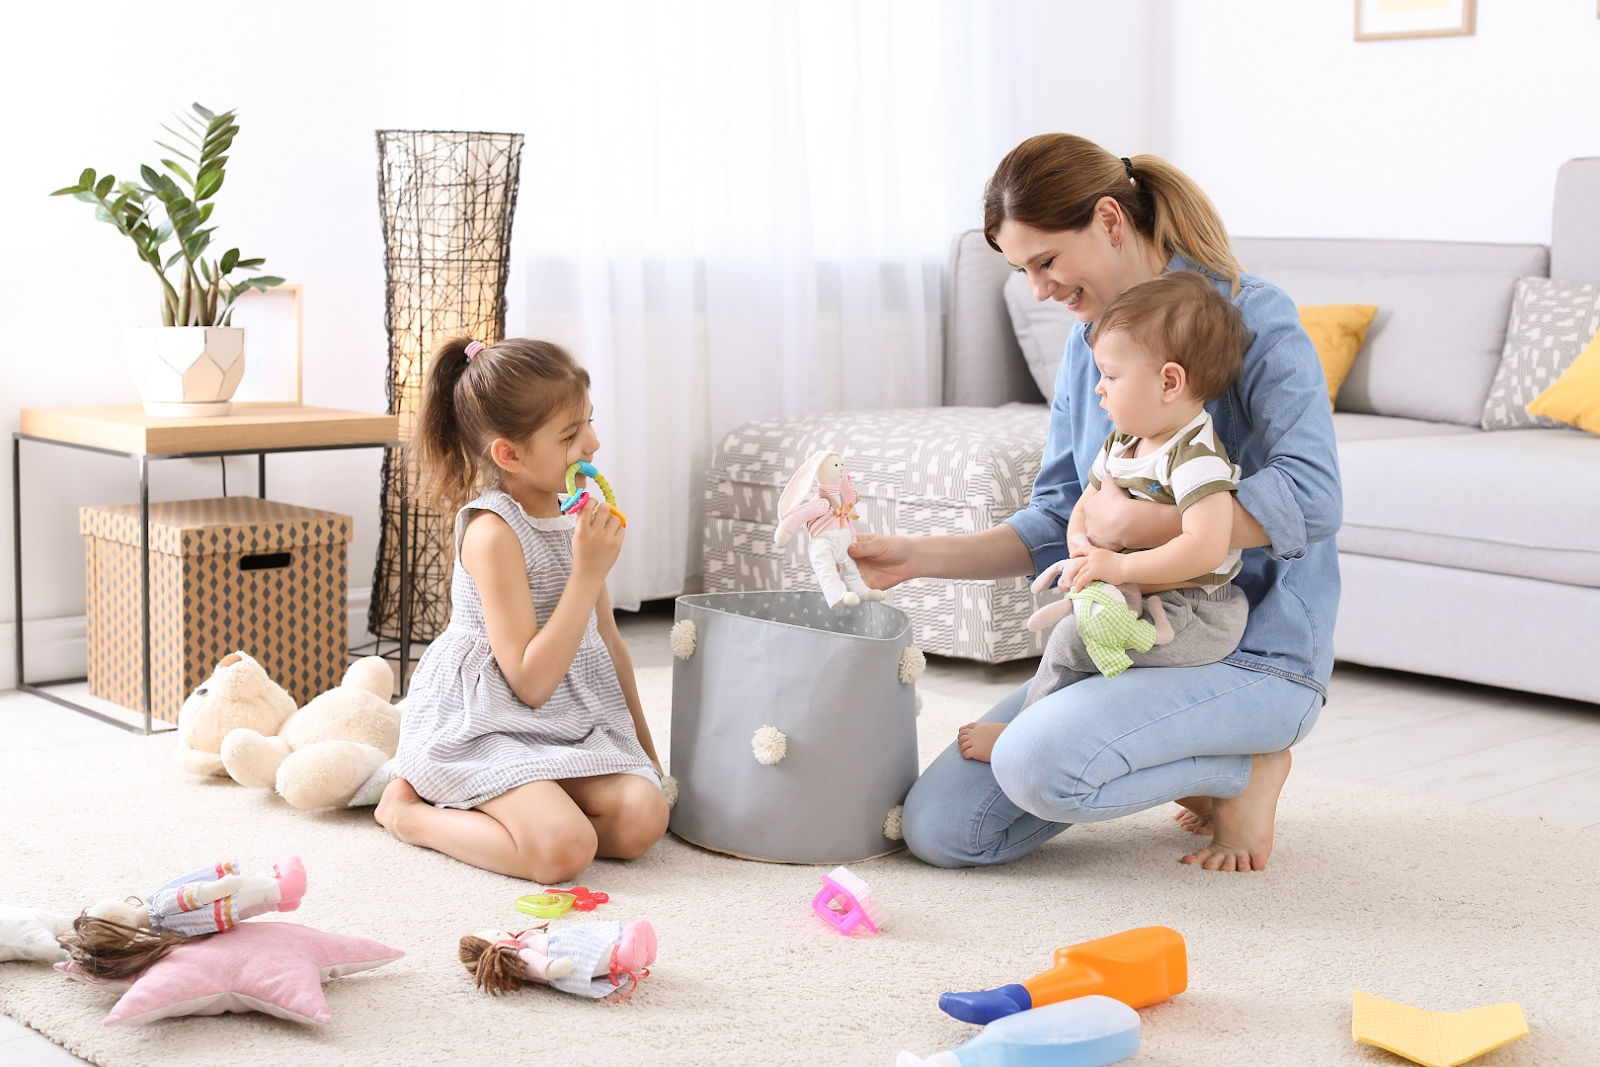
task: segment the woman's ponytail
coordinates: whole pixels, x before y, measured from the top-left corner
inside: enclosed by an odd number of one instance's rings
[[[1183,172],[1160,157],[1144,153],[1130,159],[1136,186],[1148,195],[1151,205],[1151,229],[1145,235],[1164,257],[1179,252],[1210,272],[1230,281],[1232,293],[1238,294],[1241,267],[1233,253],[1227,231],[1212,201],[1197,184]]]

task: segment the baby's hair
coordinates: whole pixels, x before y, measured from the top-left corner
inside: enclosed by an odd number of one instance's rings
[[[523,442],[550,419],[581,404],[591,383],[589,375],[564,348],[548,341],[508,338],[467,356],[471,338],[459,337],[444,341],[435,352],[425,386],[418,427],[413,438],[419,467],[418,499],[450,515],[484,489],[495,469],[487,451],[496,438]]]
[[[1252,338],[1239,310],[1216,289],[1212,281],[1198,271],[1173,271],[1128,288],[1100,313],[1090,332],[1089,342],[1092,349],[1108,331],[1124,331],[1158,361],[1176,363],[1186,370],[1189,394],[1203,403],[1221,398],[1237,379]]]

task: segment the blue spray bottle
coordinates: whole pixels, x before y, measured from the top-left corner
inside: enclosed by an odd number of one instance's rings
[[[996,1019],[969,1041],[953,1050],[938,1053],[923,1061],[908,1052],[900,1052],[895,1067],[1103,1067],[1133,1055],[1138,1052],[1140,1021],[1136,1010],[1106,996],[1092,995],[1059,1002]]]

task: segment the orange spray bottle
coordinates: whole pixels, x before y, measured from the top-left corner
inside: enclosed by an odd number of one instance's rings
[[[1162,925],[1138,928],[1055,950],[1053,967],[1023,982],[981,991],[941,994],[939,1008],[957,1019],[982,1025],[1002,1017],[1043,1005],[1089,995],[1104,995],[1136,1009],[1155,1004],[1184,991],[1187,986],[1187,958],[1184,940],[1178,932]]]

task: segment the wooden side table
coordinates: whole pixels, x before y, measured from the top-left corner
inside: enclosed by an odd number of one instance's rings
[[[266,496],[266,456],[270,453],[397,447],[401,444],[398,417],[290,404],[236,404],[228,417],[162,418],[146,415],[138,405],[22,409],[19,431],[13,433],[13,569],[16,629],[15,662],[18,689],[124,729],[139,728],[43,688],[86,680],[81,678],[28,682],[25,672],[21,467],[21,444],[23,440],[137,459],[139,473],[142,684],[142,709],[144,734],[152,733],[151,698],[149,464],[154,459],[202,458],[254,454],[258,456],[258,496]],[[405,668],[410,655],[407,550],[407,509],[402,508],[399,532],[399,645],[401,692],[405,686]]]

